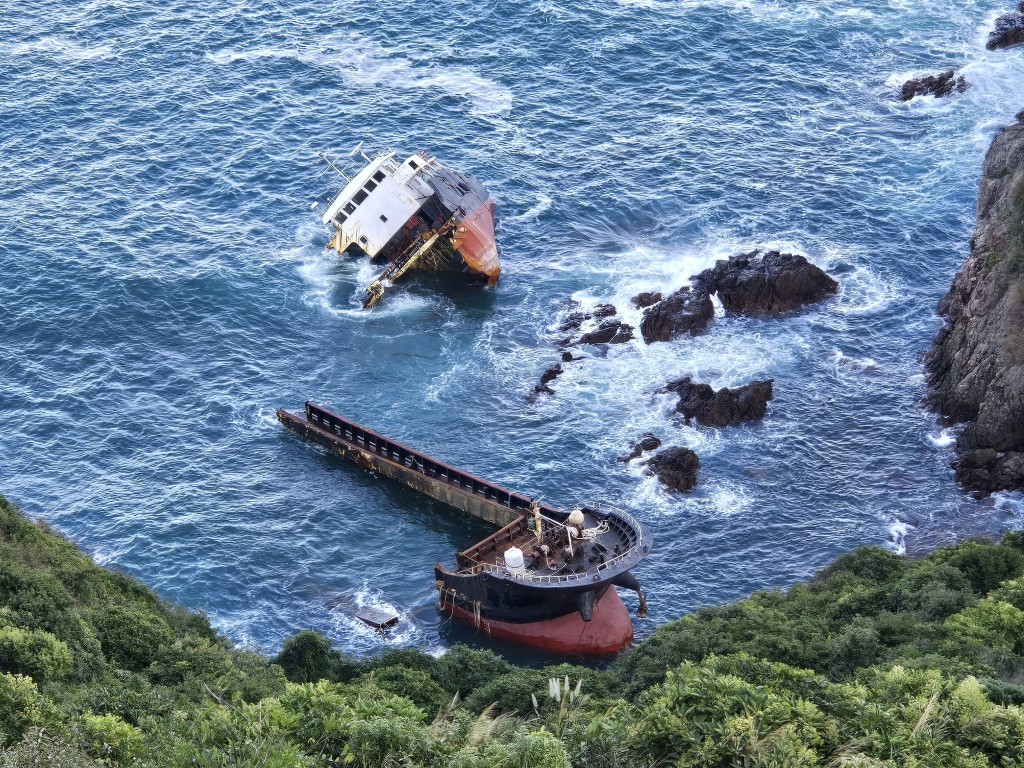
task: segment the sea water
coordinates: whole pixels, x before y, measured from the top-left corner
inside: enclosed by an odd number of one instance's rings
[[[1024,106],[1024,50],[985,52],[984,37],[1007,0],[785,0],[447,3],[167,2],[144,5],[116,2],[6,3],[0,35],[0,416],[0,491],[76,540],[100,562],[138,576],[167,598],[206,612],[229,637],[273,650],[291,633],[311,626],[354,653],[410,643],[436,650],[473,635],[442,620],[436,609],[432,568],[487,534],[487,526],[330,456],[281,428],[273,411],[312,400],[475,474],[557,505],[611,501],[639,517],[656,537],[654,553],[636,572],[649,593],[650,617],[636,622],[638,637],[689,610],[806,578],[842,551],[869,543],[909,551],[1018,525],[1019,497],[976,502],[957,488],[949,468],[954,437],[925,408],[922,356],[941,324],[934,307],[968,253],[981,162],[992,135]],[[360,141],[410,152],[425,149],[483,180],[498,204],[504,272],[496,291],[407,281],[368,313],[358,307],[374,266],[324,250],[329,234],[309,206],[338,187],[317,151],[344,155]],[[560,323],[572,308],[611,302],[636,325],[629,299],[643,290],[671,291],[717,260],[758,247],[802,253],[834,275],[842,287],[834,300],[785,318],[750,319],[719,313],[707,335],[647,346],[640,341],[591,350],[553,383],[556,395],[527,400],[543,369],[559,360]],[[713,430],[682,424],[661,386],[685,374],[720,388],[771,376],[776,394],[763,423]],[[670,495],[638,465],[615,460],[646,431],[701,455],[700,483],[690,494]],[[895,100],[903,79],[950,68],[962,70],[972,88],[949,99]],[[399,630],[380,636],[351,618],[362,605],[390,607],[402,616]]]

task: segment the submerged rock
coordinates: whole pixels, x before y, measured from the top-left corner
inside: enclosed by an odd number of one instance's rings
[[[632,326],[617,320],[607,320],[595,330],[581,336],[579,343],[584,344],[596,344],[609,343],[614,344],[623,343],[634,338]]]
[[[648,343],[671,340],[685,334],[696,336],[703,332],[714,315],[714,308],[707,290],[683,287],[646,310],[641,321],[640,329],[643,339]]]
[[[542,373],[539,384],[535,386],[534,390],[529,399],[531,401],[535,400],[538,395],[543,394],[553,395],[556,393],[547,385],[564,372],[560,364],[556,364],[549,367]]]
[[[690,490],[695,486],[700,466],[699,458],[695,452],[687,448],[671,447],[660,452],[645,463],[650,469],[669,490],[673,492]]]
[[[758,250],[717,262],[713,268],[704,271],[694,279],[695,286],[701,286],[708,294],[717,293],[727,311],[750,315],[776,314],[790,312],[808,304],[822,301],[837,292],[838,283],[818,267],[812,264],[803,256],[772,251],[762,254]]]
[[[694,419],[702,426],[725,426],[763,419],[766,413],[768,402],[773,398],[773,380],[756,381],[739,388],[725,388],[715,391],[710,385],[692,382],[689,376],[666,385],[665,391],[676,392],[680,398],[675,410],[682,413],[688,423]]]
[[[899,96],[900,100],[907,101],[917,96],[932,95],[937,98],[948,96],[955,92],[964,92],[969,88],[969,84],[963,74],[958,77],[953,69],[940,74],[911,79],[905,82],[902,87]]]
[[[660,446],[662,441],[658,438],[650,433],[646,433],[632,448],[630,453],[619,457],[618,462],[627,463],[637,458],[644,452],[655,450]]]
[[[563,373],[563,369],[559,363],[546,369],[542,374],[540,382],[543,386],[551,381],[552,381]]]
[[[994,140],[986,155],[977,207],[977,222],[968,258],[962,271],[956,275],[949,291],[939,303],[938,310],[948,321],[925,358],[930,387],[929,404],[943,416],[946,423],[966,423],[957,441],[956,477],[966,489],[985,494],[1000,490],[1024,488],[1024,338],[1024,138],[1024,123],[1005,127]]]
[[[1003,15],[996,20],[994,29],[990,33],[985,47],[990,50],[1003,49],[1024,43],[1024,1],[1018,5],[1017,10]]]

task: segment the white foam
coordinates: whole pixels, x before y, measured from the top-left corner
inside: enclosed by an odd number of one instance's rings
[[[112,46],[108,45],[84,46],[67,38],[56,36],[48,36],[38,40],[20,43],[0,45],[0,51],[14,56],[48,54],[55,54],[62,57],[78,61],[84,61],[109,58],[115,54]]]
[[[1018,517],[1024,516],[1024,493],[1018,491],[1013,492],[999,492],[992,495],[995,508]]]
[[[830,305],[840,314],[857,315],[871,314],[880,311],[899,298],[899,288],[895,281],[887,280],[871,269],[865,266],[857,266],[839,278],[839,294],[837,300]]]
[[[850,374],[874,373],[879,372],[880,368],[879,364],[872,358],[868,357],[859,358],[847,355],[837,348],[834,348],[831,360],[833,375],[837,378],[843,378]]]
[[[897,519],[892,521],[888,527],[888,546],[899,555],[904,555],[906,552],[906,537],[910,529],[910,525],[903,521]]]
[[[522,214],[510,217],[509,222],[521,223],[535,220],[550,208],[552,203],[552,198],[545,194],[541,194],[537,202]]]
[[[422,633],[410,619],[409,615],[385,598],[380,590],[371,588],[365,580],[362,587],[351,594],[356,609],[371,608],[398,615],[398,626],[383,631],[377,630],[343,611],[337,610],[331,613],[331,622],[335,631],[340,635],[349,636],[349,643],[353,635],[378,646],[402,646],[412,644]]]
[[[366,87],[381,87],[406,90],[439,90],[449,95],[468,98],[472,113],[481,117],[508,114],[512,104],[512,91],[505,86],[481,75],[469,67],[461,66],[440,67],[415,61],[410,57],[359,36],[334,36],[326,37],[315,45],[304,49],[294,49],[269,47],[246,50],[225,50],[206,54],[209,61],[222,65],[266,59],[288,59],[331,70],[339,74],[345,83]]]
[[[937,448],[946,448],[954,444],[957,438],[956,431],[954,428],[945,428],[935,432],[931,432],[927,434],[927,439],[930,444]]]

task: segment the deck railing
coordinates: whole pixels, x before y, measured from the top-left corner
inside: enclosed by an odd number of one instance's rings
[[[480,563],[469,568],[460,569],[459,574],[474,575],[485,572],[499,574],[510,578],[528,582],[551,583],[577,583],[587,581],[599,581],[603,572],[624,562],[648,545],[644,542],[642,528],[637,520],[627,512],[615,510],[613,514],[618,517],[636,532],[637,540],[633,546],[616,556],[601,563],[594,569],[572,574],[542,574],[527,570],[513,571],[504,566]]]

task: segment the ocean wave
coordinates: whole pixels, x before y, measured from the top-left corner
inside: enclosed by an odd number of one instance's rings
[[[395,51],[361,37],[332,37],[308,48],[267,47],[244,50],[227,49],[206,54],[209,61],[221,65],[270,59],[292,60],[338,73],[345,83],[362,87],[382,87],[403,90],[438,90],[453,96],[466,98],[471,103],[471,113],[480,116],[506,115],[512,106],[512,92],[508,87],[481,75],[470,67],[456,65],[443,67],[415,61]]]
[[[106,59],[115,56],[115,49],[110,44],[84,45],[66,37],[50,36],[36,40],[17,43],[0,44],[0,54],[19,56],[49,54],[76,61],[87,61],[99,59]]]

